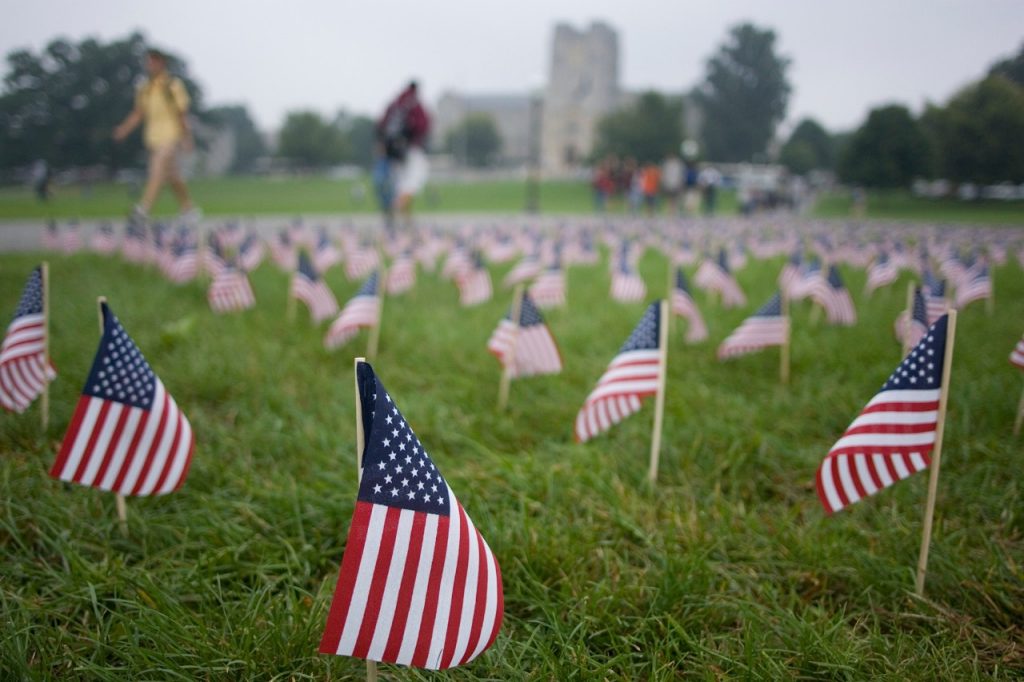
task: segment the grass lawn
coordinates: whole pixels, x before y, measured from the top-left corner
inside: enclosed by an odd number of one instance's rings
[[[898,220],[924,220],[942,223],[948,222],[988,224],[1024,224],[1024,202],[985,201],[967,202],[954,199],[934,200],[914,197],[907,192],[872,192],[868,194],[865,217],[875,219]],[[820,198],[814,210],[815,216],[827,218],[847,218],[852,216],[852,201],[849,193],[831,193]]]
[[[368,182],[362,181],[364,195],[360,200],[355,180],[335,180],[316,176],[305,178],[277,179],[243,177],[195,180],[189,184],[195,200],[208,216],[238,216],[266,214],[342,213],[371,213],[378,210]],[[137,199],[138,188],[104,183],[91,187],[87,192],[77,186],[56,187],[53,199],[47,204],[40,204],[26,187],[0,187],[0,220],[32,218],[119,218],[125,216]],[[429,213],[522,213],[526,208],[527,195],[525,181],[483,181],[471,183],[444,183],[431,185],[418,201],[417,211]],[[592,196],[587,182],[545,181],[540,187],[540,208],[543,213],[588,213],[593,211]],[[172,215],[178,211],[169,191],[165,189],[155,210],[154,215]],[[734,193],[722,192],[719,210],[725,213],[736,212]],[[609,213],[624,214],[625,207],[622,201],[612,202]]]
[[[843,271],[859,305],[860,323],[851,329],[812,326],[808,307],[794,309],[793,383],[779,386],[777,350],[718,364],[714,346],[772,292],[782,259],[750,265],[737,275],[752,302],[746,311],[721,311],[697,294],[713,338],[704,345],[685,347],[678,323],[672,332],[661,478],[654,492],[645,485],[652,406],[587,445],[572,443],[572,422],[581,403],[642,312],[644,306],[610,303],[605,266],[571,269],[568,308],[548,315],[567,367],[562,375],[514,382],[508,414],[494,412],[499,370],[484,344],[511,299],[507,291],[480,307],[460,309],[453,284],[423,273],[413,293],[387,301],[376,369],[498,558],[504,577],[506,619],[495,646],[466,668],[441,674],[383,666],[385,679],[583,680],[588,679],[1019,679],[1024,673],[1024,516],[1020,442],[1009,436],[1023,377],[1006,360],[1024,328],[1024,276],[1015,262],[997,270],[998,306],[992,317],[977,303],[961,315],[926,599],[911,595],[928,476],[918,475],[829,519],[824,516],[812,483],[819,460],[901,359],[890,329],[904,302],[907,278],[863,300],[864,272]],[[221,318],[208,310],[203,283],[173,286],[150,270],[86,254],[52,259],[52,355],[61,375],[52,387],[52,429],[40,435],[38,405],[23,415],[0,414],[0,605],[4,618],[0,665],[7,679],[362,680],[363,661],[316,654],[355,501],[352,357],[365,349],[365,333],[335,354],[322,349],[323,326],[283,321],[289,277],[266,263],[252,277],[258,308]],[[178,493],[159,498],[129,500],[130,538],[118,533],[113,495],[53,481],[46,475],[96,349],[96,296],[103,293],[193,424],[197,445],[190,476]],[[0,311],[10,315],[35,256],[0,255]],[[649,250],[640,265],[649,286],[667,281],[665,259]],[[334,268],[327,279],[341,302],[358,288]]]

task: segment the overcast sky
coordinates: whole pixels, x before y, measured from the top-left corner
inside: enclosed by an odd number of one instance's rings
[[[833,130],[856,127],[870,107],[899,100],[918,111],[926,100],[941,101],[982,73],[994,60],[1015,53],[1024,41],[1024,0],[862,0],[835,2],[784,0],[706,0],[702,2],[655,0],[571,0],[500,2],[461,0],[422,2],[318,0],[198,0],[132,1],[32,0],[9,8],[0,27],[0,53],[19,48],[41,49],[54,36],[115,38],[139,28],[157,45],[185,56],[209,104],[245,102],[263,129],[279,128],[286,111],[306,107],[331,115],[340,108],[375,115],[409,77],[419,78],[431,106],[442,91],[450,89],[473,93],[520,92],[541,88],[546,80],[554,23],[564,20],[581,27],[596,19],[608,22],[619,31],[621,84],[627,89],[654,88],[678,93],[701,81],[705,61],[735,22],[749,20],[777,31],[780,51],[792,59],[790,74],[793,90],[787,121],[811,115]]]

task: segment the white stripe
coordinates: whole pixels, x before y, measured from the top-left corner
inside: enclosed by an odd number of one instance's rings
[[[129,453],[130,464],[119,490],[123,494],[129,494],[134,487],[141,470],[147,458],[139,453],[148,453],[158,427],[164,407],[164,388],[160,379],[156,378],[156,386],[154,394],[153,406],[150,411],[144,431],[136,449]]]
[[[592,402],[600,400],[607,397],[622,394],[656,391],[658,384],[658,377],[656,372],[654,375],[647,377],[642,380],[619,382],[598,386],[591,394],[588,398],[588,402]]]
[[[937,410],[917,412],[896,412],[880,411],[860,414],[851,424],[847,430],[851,430],[858,427],[873,425],[908,425],[935,424],[937,420]]]
[[[93,448],[89,455],[89,460],[80,482],[85,485],[92,485],[97,471],[102,463],[118,420],[124,408],[124,404],[114,401],[110,401],[110,405],[99,435]]]
[[[831,449],[836,450],[843,448],[868,448],[875,447],[882,448],[902,446],[922,446],[934,444],[935,438],[935,431],[924,432],[926,433],[905,434],[881,433],[873,433],[850,435],[846,435],[839,439]]]
[[[440,665],[445,643],[451,603],[449,596],[453,594],[457,561],[459,557],[459,547],[461,528],[460,508],[449,487],[448,491],[449,501],[449,533],[445,559],[441,580],[437,597],[438,606],[433,625],[429,650],[424,667],[432,669],[438,669]]]
[[[189,450],[191,449],[193,436],[190,424],[186,417],[179,410],[178,417],[179,424],[182,434],[176,451],[172,454],[173,460],[167,476],[163,485],[155,494],[164,494],[173,491],[179,484],[188,458]]]
[[[59,477],[62,480],[68,481],[72,480],[80,462],[99,414],[102,404],[102,400],[90,397],[85,414],[80,424],[73,444]]]
[[[164,430],[159,434],[160,440],[152,457],[152,461],[144,483],[140,488],[139,495],[150,495],[168,461],[175,436],[181,429],[181,421],[179,417],[180,413],[174,401],[165,393],[166,398],[169,408]]]
[[[487,591],[485,599],[484,612],[479,639],[476,646],[467,660],[474,660],[484,649],[494,628],[495,623],[498,616],[497,612],[498,576],[496,560],[486,542],[482,539],[484,551],[483,563],[487,574]]]
[[[476,596],[480,571],[478,534],[468,514],[463,513],[467,523],[468,545],[468,554],[467,569],[463,595],[462,608],[455,648],[451,659],[453,665],[458,663],[465,654],[468,643],[476,606]]]
[[[834,461],[834,457],[826,457],[821,464],[821,473],[820,477],[821,485],[831,511],[836,511],[842,508],[843,505],[835,487],[835,475],[833,471]]]
[[[912,452],[909,456],[915,472],[920,471],[926,468],[927,466],[920,452]]]
[[[877,492],[878,490],[874,483],[869,467],[868,457],[863,454],[858,454],[853,457],[859,480],[867,495],[871,495]]]
[[[894,456],[889,458],[899,478],[900,479],[905,479],[912,473],[907,468],[902,457]]]
[[[393,551],[376,624],[367,656],[368,659],[381,661],[390,635],[409,549],[413,522],[416,512],[404,508],[400,513],[396,531]]]
[[[388,507],[374,504],[371,508],[371,513],[355,582],[353,594],[342,630],[337,651],[338,655],[351,655],[354,649],[359,634],[368,600],[360,596],[368,595],[372,584]]]
[[[107,469],[102,480],[94,483],[95,486],[105,490],[111,490],[124,461],[125,455],[144,412],[141,408],[134,408],[130,407],[123,431],[114,451]]]
[[[403,665],[411,664],[419,638],[419,632],[426,600],[440,516],[433,514],[426,514],[426,521],[423,531],[423,538],[409,610],[404,633],[396,662]]]
[[[939,389],[927,390],[893,390],[883,391],[872,397],[865,407],[870,407],[879,403],[921,403],[934,402],[938,401],[940,393]]]
[[[895,481],[890,474],[887,464],[890,458],[880,453],[870,455],[873,462],[873,467],[878,476],[881,480],[883,487],[890,487]]]
[[[850,456],[841,455],[837,457],[837,468],[841,485],[844,493],[851,504],[857,502],[860,498],[853,481],[849,467]]]

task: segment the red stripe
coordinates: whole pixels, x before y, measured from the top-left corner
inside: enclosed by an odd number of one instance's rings
[[[468,548],[469,540],[468,536],[469,532],[465,513],[459,503],[458,510],[461,530],[454,583],[452,589],[452,601],[445,633],[446,638],[441,657],[440,668],[447,668],[451,666],[454,653],[460,629],[466,625],[462,620],[462,606],[465,598],[469,553]]]
[[[105,455],[102,462],[93,479],[93,485],[102,482],[107,469],[119,444],[124,427],[132,409],[126,405],[122,410],[112,435]]]
[[[145,460],[144,464],[135,482],[130,494],[137,495],[145,481],[152,466],[165,430],[168,428],[167,423],[169,417],[170,405],[170,398],[165,389],[164,394],[164,404],[159,423],[149,447],[148,452],[144,453],[136,453],[136,456],[144,456]]]
[[[125,478],[135,458],[139,443],[144,433],[151,414],[150,410],[142,410],[142,415],[137,426],[131,442],[126,450],[124,459],[122,462],[121,467],[115,480],[112,489],[124,495],[122,488]]]
[[[820,465],[817,471],[815,479],[817,493],[820,501],[825,510],[827,515],[833,514],[835,510],[831,506],[827,496],[826,496],[822,479],[822,468]]]
[[[190,468],[195,445],[195,441],[194,432],[190,434],[190,439],[189,446],[185,461],[181,474],[173,489],[174,490],[178,490],[183,484]]]
[[[870,444],[851,446],[846,446],[834,449],[829,452],[829,455],[851,454],[849,455],[857,454],[908,455],[915,453],[925,456],[933,449],[934,444],[894,446],[881,443],[877,444]]]
[[[867,414],[877,412],[921,412],[934,411],[938,409],[939,404],[938,400],[923,402],[911,402],[907,401],[897,402],[883,402],[868,406],[863,409],[860,414]]]
[[[155,493],[161,489],[172,466],[175,460],[175,455],[181,439],[183,430],[182,422],[184,418],[179,409],[175,425],[175,433],[163,467],[155,486],[151,489]]]
[[[931,423],[915,424],[901,424],[897,423],[875,424],[867,424],[849,429],[845,432],[843,437],[854,435],[868,434],[872,433],[879,434],[895,434],[897,435],[927,433],[936,430],[936,421]]]
[[[439,597],[441,579],[447,550],[449,526],[451,522],[450,516],[441,516],[439,522],[437,536],[427,589],[426,598],[415,651],[412,660],[412,665],[418,667],[425,667],[429,653]]]
[[[864,457],[866,468],[872,481],[877,491],[887,487],[883,482],[877,473],[877,469],[874,458],[869,456]]]
[[[93,452],[100,434],[106,421],[106,418],[110,408],[111,401],[101,400],[101,408],[96,420],[88,437],[88,441],[78,466],[72,478],[76,482],[81,483],[81,477],[91,459],[95,454],[100,454]]]
[[[351,602],[367,535],[369,521],[373,505],[365,502],[357,501],[354,511],[339,572],[338,579],[331,604],[325,629],[319,648],[320,653],[336,655]]]
[[[863,485],[861,481],[860,473],[856,466],[857,461],[863,456],[859,455],[846,458],[850,468],[849,469],[850,478],[855,488],[860,499],[862,499],[868,496],[867,490]]]
[[[60,478],[60,475],[66,463],[81,424],[90,402],[91,398],[83,395],[78,401],[69,426],[56,459],[50,470],[49,475],[54,478]]]
[[[390,572],[391,561],[397,536],[398,524],[403,509],[396,507],[387,507],[387,512],[380,538],[380,544],[366,606],[357,638],[353,650],[352,657],[366,658],[373,638],[380,612],[384,591]]]
[[[478,531],[474,528],[478,550],[477,588],[474,612],[467,647],[458,665],[465,663],[475,650],[480,640],[486,603],[488,579],[488,572],[487,565],[488,561],[482,537]]]
[[[839,469],[839,464],[837,459],[833,459],[832,466],[832,478],[835,490],[841,501],[841,507],[849,506],[851,503],[845,492],[845,487],[842,483],[841,475]]]
[[[423,512],[414,512],[408,552],[396,604],[396,608],[387,644],[382,657],[384,661],[394,662],[398,657],[404,637],[414,587],[418,571],[422,569],[419,565],[420,554],[424,539],[424,530],[427,518],[427,514]]]
[[[493,628],[483,649],[484,651],[491,646],[495,640],[500,629],[503,619],[504,600],[503,597],[503,582],[500,567],[496,557],[494,557],[493,563],[493,567],[495,571],[496,589],[496,608]]]

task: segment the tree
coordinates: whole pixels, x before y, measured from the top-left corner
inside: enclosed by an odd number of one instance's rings
[[[812,170],[833,168],[835,155],[834,143],[830,135],[822,126],[812,119],[807,118],[801,121],[793,131],[789,138],[780,151],[780,162],[795,174],[804,175]]]
[[[321,168],[342,162],[348,153],[344,136],[338,128],[325,121],[320,115],[312,111],[297,111],[288,113],[284,124],[278,138],[278,155],[288,159],[299,166],[311,168]]]
[[[678,153],[683,136],[682,115],[682,104],[678,98],[668,98],[654,91],[649,91],[642,94],[633,105],[607,115],[599,121],[594,156],[600,158],[610,154],[635,157],[640,163],[659,162],[669,153]]]
[[[252,170],[255,161],[266,153],[266,146],[263,139],[249,115],[247,108],[243,105],[226,105],[208,109],[207,116],[210,121],[218,125],[228,127],[232,132],[235,139],[235,153],[231,168],[231,172],[246,172]]]
[[[997,75],[1002,76],[1012,81],[1020,87],[1024,87],[1024,44],[1015,56],[1000,61],[993,65],[990,70],[989,75]]]
[[[704,155],[711,160],[727,162],[749,161],[765,150],[772,139],[777,125],[784,118],[791,88],[786,75],[791,60],[776,53],[774,31],[761,29],[746,23],[731,28],[726,41],[707,62],[705,80],[697,94],[703,113],[704,126],[703,131]]]
[[[141,33],[133,34],[106,44],[94,39],[87,39],[77,44],[62,39],[54,40],[39,55],[24,49],[7,55],[7,69],[0,98],[0,167],[11,168],[27,165],[37,158],[44,158],[54,167],[82,166],[102,164],[111,169],[132,164],[142,157],[141,136],[136,135],[118,146],[111,138],[111,131],[133,108],[136,84],[145,76],[142,61],[147,44]],[[169,70],[182,79],[192,99],[194,110],[201,110],[201,91],[189,76],[186,64],[181,58],[169,54]]]
[[[914,178],[926,175],[930,164],[928,140],[918,123],[906,107],[899,105],[891,105],[871,110],[866,122],[855,132],[847,145],[839,166],[839,173],[842,180],[849,183],[881,188],[896,188],[908,186]]]
[[[502,141],[496,125],[491,115],[480,113],[470,113],[457,125],[447,132],[445,148],[461,163],[476,167],[485,167],[494,162],[502,147]]]
[[[938,156],[938,171],[946,178],[956,181],[988,184],[1008,181],[1017,183],[1024,182],[1024,147],[1020,144],[1024,137],[1024,90],[1003,76],[995,75],[969,86],[954,96],[944,109],[931,108],[926,113],[927,128]]]

